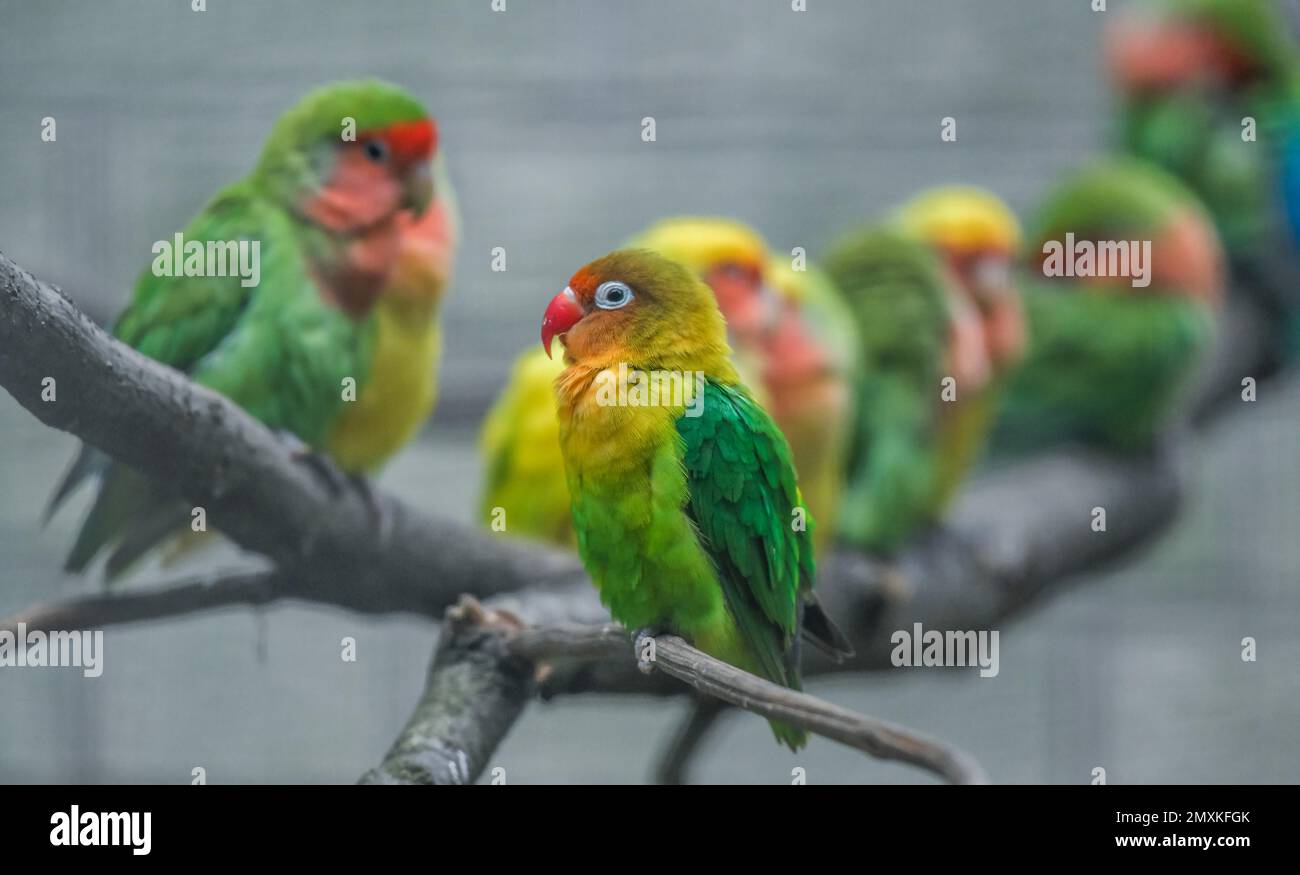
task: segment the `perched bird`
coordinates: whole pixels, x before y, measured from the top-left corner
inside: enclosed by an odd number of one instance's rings
[[[963,300],[953,305],[964,310],[967,305],[978,313],[988,361],[998,379],[1012,370],[1024,355],[1026,341],[1023,309],[1015,283],[1014,270],[1023,237],[1017,217],[1001,199],[984,188],[953,185],[928,189],[905,203],[895,214],[895,221],[904,232],[935,247],[947,265]]]
[[[963,408],[984,393],[992,376],[978,314],[953,287],[953,279],[936,249],[889,224],[861,227],[837,240],[825,258],[826,269],[848,303],[861,338],[864,359],[856,390],[856,420],[848,455],[845,492],[840,515],[840,536],[845,540],[884,554],[896,550],[923,528],[939,521],[965,474],[971,455]]]
[[[711,290],[683,266],[646,250],[619,250],[582,267],[545,310],[541,345],[550,351],[553,337],[563,338],[565,368],[555,385],[560,435],[579,553],[614,618],[633,630],[672,631],[707,653],[793,689],[800,688],[800,635],[838,655],[851,650],[820,608],[812,594],[814,563],[811,524],[799,494],[789,448],[774,423],[746,391],[730,358],[723,319]],[[611,403],[656,374],[679,374],[682,391],[650,405]],[[804,731],[773,722],[777,740],[796,750],[806,742]]]
[[[1107,67],[1121,97],[1118,129],[1121,148],[1134,156],[1156,163],[1191,187],[1209,209],[1231,257],[1251,269],[1277,246],[1291,194],[1280,182],[1278,168],[1293,130],[1300,90],[1300,49],[1276,0],[1163,0],[1149,5],[1144,14],[1123,16],[1106,34]]]
[[[727,330],[737,352],[737,366],[791,441],[801,486],[814,517],[825,520],[818,533],[830,532],[838,493],[839,463],[848,430],[850,362],[823,345],[821,337],[843,336],[843,326],[822,332],[803,320],[813,312],[820,327],[836,323],[835,298],[818,285],[815,272],[786,277],[781,288],[774,287],[767,274],[774,269],[765,241],[752,228],[727,218],[683,217],[660,221],[632,239],[628,245],[656,251],[683,265],[710,286],[727,321]],[[560,543],[570,543],[573,537],[551,385],[560,367],[536,347],[518,358],[506,387],[486,418],[480,442],[487,470],[479,515],[490,526],[503,518],[507,533]]]
[[[203,246],[238,240],[260,247],[260,280],[254,286],[238,275],[160,275],[157,264],[141,273],[131,302],[113,327],[115,337],[232,399],[259,420],[313,453],[336,453],[341,470],[356,475],[372,470],[404,441],[432,404],[431,382],[437,335],[431,320],[449,267],[450,237],[443,209],[428,210],[434,190],[429,166],[436,147],[436,125],[418,101],[396,86],[372,80],[334,84],[311,93],[276,122],[252,173],[220,191],[183,231],[183,240]],[[190,511],[167,484],[155,483],[86,446],[52,499],[50,513],[86,478],[97,475],[101,487],[65,565],[80,572],[106,547],[112,550],[105,572],[110,580],[189,521]]]
[[[1022,241],[1021,226],[1011,209],[997,196],[979,187],[953,185],[930,188],[901,205],[893,219],[905,233],[934,247],[948,269],[952,313],[949,349],[973,348],[975,342],[956,335],[979,332],[989,370],[987,381],[981,377],[965,387],[958,387],[959,399],[946,405],[942,417],[941,494],[950,497],[984,456],[1008,378],[1021,361],[1026,349],[1026,329],[1022,302],[1015,282],[1015,267]]]
[[[788,258],[774,256],[768,260],[764,278],[780,297],[780,313],[761,346],[760,375],[766,396],[764,404],[790,445],[795,464],[800,490],[818,525],[814,538],[819,552],[835,539],[844,482],[844,471],[853,424],[853,388],[861,367],[861,345],[852,314],[828,275],[816,265],[806,263],[796,270]]]
[[[1022,283],[1030,327],[1030,351],[1026,362],[1011,381],[996,440],[1002,450],[1023,451],[1066,439],[1084,440],[1119,452],[1148,448],[1177,407],[1178,396],[1214,338],[1215,308],[1223,293],[1224,255],[1208,214],[1188,188],[1156,167],[1129,160],[1103,162],[1073,174],[1052,191],[1040,208],[1028,238],[1026,275],[1038,274]]]

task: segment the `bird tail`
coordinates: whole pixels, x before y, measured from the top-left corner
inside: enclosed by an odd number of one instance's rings
[[[778,742],[787,747],[793,752],[797,752],[807,744],[808,734],[806,730],[776,721],[769,721],[770,726]]]
[[[804,597],[801,632],[802,637],[837,664],[841,663],[855,655],[854,648],[847,638],[825,612],[813,593],[807,593]]]
[[[86,478],[102,473],[110,464],[109,458],[101,452],[88,445],[83,444],[78,454],[60,484],[49,500],[42,516],[42,525],[47,525],[65,501]]]
[[[120,577],[153,546],[169,537],[178,523],[183,524],[184,516],[177,516],[170,496],[148,479],[125,466],[109,463],[103,473],[99,491],[65,563],[65,571],[82,574],[102,549],[116,547],[104,574],[108,582]]]

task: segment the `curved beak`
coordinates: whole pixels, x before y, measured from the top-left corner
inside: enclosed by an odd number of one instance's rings
[[[545,312],[541,329],[541,340],[548,357],[552,357],[551,347],[553,338],[562,335],[574,326],[585,315],[571,288],[566,288],[552,299]]]
[[[434,186],[431,171],[428,162],[422,162],[407,173],[402,193],[402,207],[411,210],[416,218],[420,218],[428,208],[434,196]]]

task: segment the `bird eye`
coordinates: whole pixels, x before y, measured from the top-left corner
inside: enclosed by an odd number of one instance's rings
[[[387,144],[380,140],[372,140],[365,141],[364,148],[367,158],[376,163],[381,163],[387,159],[389,152]]]
[[[624,306],[632,300],[633,293],[630,287],[621,281],[608,281],[600,285],[595,292],[594,301],[598,308],[609,310],[618,309]]]

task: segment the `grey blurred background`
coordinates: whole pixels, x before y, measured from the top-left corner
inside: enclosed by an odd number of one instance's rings
[[[808,12],[793,13],[787,0],[509,0],[506,13],[492,13],[489,0],[374,2],[209,0],[207,12],[160,0],[0,0],[0,249],[105,321],[123,304],[153,242],[180,228],[214,190],[249,170],[276,115],[312,87],[336,78],[378,74],[414,90],[436,114],[465,225],[457,278],[447,305],[441,405],[429,430],[384,473],[383,486],[438,514],[469,519],[477,487],[476,425],[519,348],[535,342],[541,308],[575,268],[659,216],[692,212],[730,214],[756,224],[775,247],[819,249],[839,229],[938,181],[990,185],[1023,212],[1057,175],[1105,145],[1107,100],[1097,57],[1099,32],[1123,0],[1096,14],[1084,0],[808,0]],[[812,682],[815,694],[946,738],[974,753],[998,782],[1087,782],[1098,765],[1112,782],[1300,782],[1300,540],[1299,386],[1274,383],[1198,439],[1190,505],[1170,535],[1134,562],[1083,584],[1003,631],[998,677],[914,669]],[[414,618],[365,619],[314,607],[284,606],[107,630],[104,677],[57,669],[0,670],[0,782],[188,782],[196,765],[214,782],[351,782],[381,757],[418,697],[436,628]],[[639,782],[685,703],[585,697],[532,707],[495,758],[511,782]],[[40,531],[39,512],[75,446],[0,395],[0,615],[99,586],[58,571],[81,507]],[[880,765],[822,740],[796,758],[776,747],[761,720],[738,714],[707,745],[697,776],[714,781],[783,782],[801,765],[813,783],[929,780],[904,767]],[[957,118],[958,142],[940,143],[939,119]],[[509,271],[489,271],[491,247],[507,248]],[[1243,636],[1259,640],[1259,662],[1240,661]],[[341,637],[357,638],[358,662],[339,660]],[[57,118],[57,143],[40,142],[42,117]],[[640,141],[642,117],[656,118],[658,142]]]

